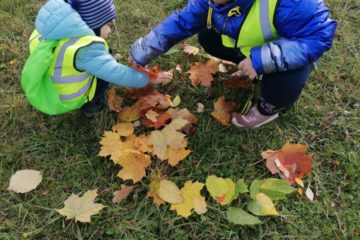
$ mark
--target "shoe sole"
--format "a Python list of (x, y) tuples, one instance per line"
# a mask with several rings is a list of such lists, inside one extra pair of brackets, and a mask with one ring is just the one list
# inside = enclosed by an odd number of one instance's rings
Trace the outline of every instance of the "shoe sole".
[[(265, 121), (258, 124), (254, 126), (248, 126), (248, 128), (257, 128), (263, 126), (263, 125), (268, 123), (278, 118), (279, 115), (277, 114), (273, 116)], [(247, 126), (242, 125), (237, 122), (235, 117), (233, 117), (232, 120), (233, 125), (235, 125), (237, 127), (242, 128), (246, 128)]]

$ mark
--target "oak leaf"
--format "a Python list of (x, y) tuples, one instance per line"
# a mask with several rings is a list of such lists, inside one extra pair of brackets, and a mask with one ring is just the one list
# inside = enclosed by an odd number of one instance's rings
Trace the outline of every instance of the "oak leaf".
[(187, 181), (184, 186), (181, 190), (181, 195), (183, 199), (183, 202), (178, 204), (172, 204), (170, 209), (176, 211), (178, 215), (187, 218), (191, 215), (192, 211), (193, 208), (197, 214), (204, 214), (207, 210), (205, 198), (201, 195), (201, 191), (205, 184), (197, 182)]
[(104, 208), (105, 206), (101, 204), (94, 203), (94, 201), (97, 195), (97, 189), (90, 191), (88, 191), (81, 197), (75, 194), (72, 194), (64, 203), (64, 208), (60, 209), (55, 209), (56, 211), (62, 215), (68, 217), (65, 219), (70, 219), (75, 218), (75, 221), (77, 221), (85, 223), (90, 223), (91, 221), (91, 216), (97, 214), (100, 210)]
[(225, 98), (224, 97), (220, 97), (215, 103), (214, 101), (214, 110), (211, 114), (212, 116), (222, 124), (228, 126), (230, 123), (230, 119), (231, 121), (232, 114), (236, 109), (237, 107), (235, 103), (227, 102), (225, 102)]
[(198, 85), (200, 84), (205, 87), (210, 87), (214, 79), (213, 76), (218, 70), (218, 66), (219, 62), (211, 60), (207, 61), (209, 62), (203, 63), (197, 63), (193, 66), (191, 68), (188, 72), (190, 74), (189, 78), (190, 78), (193, 85)]
[(121, 189), (113, 193), (113, 197), (112, 202), (116, 204), (117, 204), (127, 199), (131, 192), (132, 193), (134, 189), (134, 186), (128, 186), (123, 184), (122, 186), (121, 184)]

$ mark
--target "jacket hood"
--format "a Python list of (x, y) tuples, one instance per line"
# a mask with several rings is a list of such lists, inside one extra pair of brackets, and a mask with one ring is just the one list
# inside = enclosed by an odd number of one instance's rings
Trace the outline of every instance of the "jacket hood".
[(240, 11), (242, 12), (246, 10), (254, 1), (255, 0), (234, 0), (231, 2), (227, 4), (222, 6), (217, 4), (213, 3), (213, 1), (209, 0), (209, 4), (214, 10), (215, 11), (221, 13), (226, 11), (226, 12), (233, 8), (237, 6), (240, 6)]
[(51, 40), (59, 40), (65, 38), (75, 38), (85, 36), (94, 36), (95, 34), (93, 30), (85, 23), (77, 12), (67, 3), (63, 0), (49, 0), (40, 10), (37, 16), (35, 24), (36, 28), (43, 37), (43, 38)]

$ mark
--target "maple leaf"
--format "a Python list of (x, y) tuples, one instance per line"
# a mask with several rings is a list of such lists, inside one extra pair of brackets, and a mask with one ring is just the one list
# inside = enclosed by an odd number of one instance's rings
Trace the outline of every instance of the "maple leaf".
[(183, 199), (183, 202), (179, 204), (172, 204), (170, 209), (176, 211), (177, 215), (181, 216), (185, 218), (188, 218), (191, 214), (192, 209), (194, 209), (196, 213), (200, 214), (204, 214), (207, 210), (205, 198), (201, 195), (201, 191), (205, 184), (197, 182), (187, 181), (184, 186), (181, 190), (181, 195)]
[(280, 150), (276, 151), (269, 150), (261, 153), (263, 158), (266, 159), (266, 167), (274, 174), (279, 173), (291, 183), (295, 183), (295, 179), (297, 178), (301, 179), (307, 173), (311, 172), (311, 163), (313, 159), (305, 154), (307, 150), (307, 146), (300, 144), (294, 144), (286, 143)]
[(167, 160), (169, 164), (173, 167), (179, 164), (179, 162), (185, 159), (191, 152), (190, 150), (186, 150), (185, 148), (181, 148), (177, 150), (175, 150), (170, 147), (168, 147), (167, 152), (164, 158), (160, 160)]
[(90, 223), (91, 221), (91, 216), (97, 214), (100, 210), (104, 208), (105, 206), (101, 204), (94, 203), (94, 201), (97, 195), (97, 189), (90, 191), (88, 191), (81, 197), (75, 194), (72, 194), (64, 203), (64, 208), (60, 209), (55, 209), (56, 211), (62, 215), (68, 217), (65, 219), (70, 219), (75, 218), (75, 221), (79, 221), (85, 223)]
[(110, 89), (107, 94), (108, 102), (108, 107), (110, 111), (119, 112), (121, 111), (121, 107), (122, 99), (121, 97), (117, 95), (116, 90), (114, 87)]
[(134, 186), (128, 186), (123, 184), (122, 186), (121, 184), (121, 189), (113, 193), (114, 196), (112, 200), (113, 203), (117, 204), (121, 202), (126, 199), (127, 199), (131, 192), (133, 192), (134, 188)]
[(259, 216), (275, 216), (279, 215), (279, 214), (276, 209), (273, 202), (272, 201), (266, 194), (262, 193), (258, 193), (255, 198), (255, 201), (251, 202), (248, 206), (248, 210), (252, 213)]
[(160, 184), (158, 189), (157, 192), (158, 196), (166, 202), (170, 203), (171, 204), (179, 204), (183, 202), (184, 200), (179, 189), (176, 185), (176, 184), (171, 181), (167, 180), (160, 180)]
[(235, 184), (231, 179), (227, 178), (227, 179), (220, 178), (212, 175), (207, 177), (206, 182), (206, 186), (208, 191), (213, 199), (214, 199), (222, 205), (226, 205), (230, 203), (233, 199), (235, 194)]
[(120, 141), (120, 137), (121, 137), (119, 133), (109, 131), (105, 131), (104, 136), (100, 142), (101, 146), (101, 149), (98, 155), (99, 156), (104, 157), (111, 156), (111, 159), (115, 159), (115, 160), (121, 155), (122, 149), (122, 142)]
[(171, 121), (172, 116), (167, 112), (163, 112), (157, 109), (155, 109), (147, 112), (146, 117), (149, 119), (143, 119), (141, 120), (141, 124), (147, 127), (152, 127), (158, 129), (162, 127), (167, 124), (170, 119)]
[(193, 66), (191, 68), (188, 72), (190, 74), (189, 78), (190, 78), (193, 85), (198, 85), (200, 84), (205, 87), (210, 87), (213, 80), (214, 80), (212, 75), (216, 73), (218, 70), (218, 66), (219, 62), (211, 60), (207, 61), (209, 62), (203, 63), (197, 63)]
[(246, 77), (243, 77), (231, 76), (231, 78), (223, 84), (227, 87), (233, 89), (247, 89), (251, 88), (252, 84), (253, 84), (253, 80), (250, 79)]
[(155, 92), (155, 93), (148, 95), (140, 97), (138, 101), (139, 101), (139, 110), (140, 114), (145, 114), (151, 109), (152, 109), (156, 107), (162, 109), (166, 109), (170, 107), (171, 103), (171, 101), (170, 96)]
[(138, 120), (140, 116), (140, 111), (141, 103), (142, 102), (138, 101), (136, 103), (129, 107), (123, 108), (118, 114), (118, 119), (121, 121), (130, 122)]
[(181, 47), (185, 53), (193, 55), (198, 55), (199, 53), (200, 49), (194, 46), (192, 46), (188, 44), (183, 44)]
[(215, 103), (214, 101), (214, 109), (215, 109), (211, 114), (212, 116), (222, 124), (226, 126), (228, 126), (230, 123), (230, 119), (231, 121), (232, 114), (236, 109), (237, 107), (235, 103), (225, 102), (225, 98), (224, 97), (220, 97)]
[(161, 176), (161, 175), (158, 171), (151, 173), (151, 182), (149, 186), (149, 190), (147, 194), (147, 198), (153, 198), (153, 202), (158, 206), (165, 204), (165, 201), (159, 197), (158, 193), (157, 193), (160, 186)]
[(167, 112), (171, 115), (173, 119), (177, 119), (179, 118), (187, 120), (188, 122), (192, 124), (196, 124), (198, 122), (198, 118), (193, 114), (186, 108), (181, 109), (177, 108), (169, 108)]
[(164, 159), (166, 155), (168, 146), (172, 147), (175, 150), (186, 147), (187, 145), (187, 140), (185, 139), (186, 135), (182, 133), (178, 132), (178, 130), (182, 129), (187, 123), (188, 125), (188, 121), (183, 119), (174, 119), (169, 125), (165, 126), (162, 130), (158, 130), (151, 132), (148, 143), (154, 147), (154, 154), (156, 154), (160, 159)]
[(146, 87), (137, 89), (126, 89), (124, 92), (126, 98), (137, 99), (143, 96), (149, 95), (153, 94), (157, 92), (153, 85), (149, 84)]
[(135, 65), (134, 68), (138, 71), (142, 72), (148, 75), (150, 79), (150, 80), (157, 79), (158, 76), (160, 72), (159, 66), (155, 66), (150, 69), (145, 68), (147, 67), (138, 66), (140, 65)]
[(128, 136), (132, 135), (134, 132), (134, 127), (132, 123), (127, 122), (125, 123), (119, 123), (113, 126), (112, 129), (113, 131), (117, 133), (121, 136), (127, 137)]
[(146, 168), (151, 164), (151, 160), (149, 156), (140, 152), (132, 150), (129, 150), (127, 154), (124, 154), (120, 156), (116, 162), (118, 164), (124, 168), (118, 173), (118, 177), (124, 180), (131, 180), (135, 183), (141, 180), (146, 174)]
[(29, 192), (33, 190), (40, 184), (42, 180), (42, 176), (41, 172), (33, 170), (20, 170), (15, 173), (15, 174), (11, 176), (9, 185), (8, 190), (11, 191), (18, 193), (25, 193)]

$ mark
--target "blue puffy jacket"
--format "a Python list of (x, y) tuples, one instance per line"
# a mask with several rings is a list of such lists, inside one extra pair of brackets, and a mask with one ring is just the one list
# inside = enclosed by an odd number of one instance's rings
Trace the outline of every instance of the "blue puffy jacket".
[[(124, 65), (118, 63), (112, 56), (102, 43), (93, 43), (79, 50), (75, 58), (75, 62), (77, 69), (87, 72), (99, 78), (120, 86), (137, 88), (144, 87), (148, 82), (148, 76), (132, 69)], [(51, 40), (59, 40), (65, 38), (75, 38), (85, 36), (95, 36), (95, 33), (86, 24), (81, 18), (79, 14), (68, 4), (63, 1), (65, 0), (50, 0), (41, 8), (36, 19), (36, 28), (43, 37), (43, 38)]]
[[(281, 72), (300, 68), (319, 59), (325, 51), (329, 50), (332, 44), (337, 23), (330, 18), (329, 10), (325, 5), (323, 0), (278, 0), (278, 4), (276, 9), (274, 23), (276, 29), (280, 37), (279, 39), (251, 49), (251, 60), (256, 71), (260, 74), (275, 72)], [(213, 26), (222, 33), (236, 39), (240, 28), (254, 0), (235, 0), (224, 6), (215, 5), (211, 0), (189, 0), (188, 5), (184, 8), (172, 14), (152, 30), (147, 36), (136, 41), (133, 45), (131, 50), (131, 54), (135, 61), (141, 65), (145, 65), (154, 58), (169, 49), (175, 44), (206, 28), (207, 26), (207, 17), (209, 6), (213, 7)], [(236, 6), (240, 6), (241, 16), (239, 17), (234, 16), (229, 18), (224, 30), (223, 27), (227, 17), (228, 11)], [(261, 52), (267, 53), (262, 56)]]

